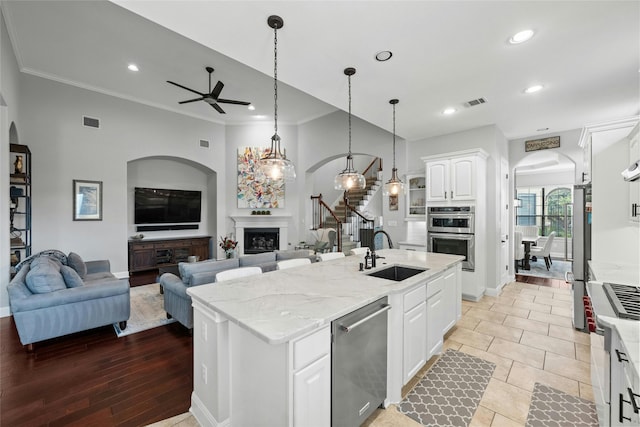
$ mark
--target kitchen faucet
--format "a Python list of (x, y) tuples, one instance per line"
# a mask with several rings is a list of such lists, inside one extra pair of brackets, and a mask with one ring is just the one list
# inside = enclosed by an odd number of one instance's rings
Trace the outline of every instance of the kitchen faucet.
[(373, 236), (375, 239), (375, 236), (379, 233), (383, 233), (387, 238), (389, 249), (393, 249), (393, 244), (391, 239), (389, 235), (386, 231), (382, 230), (378, 230), (374, 232)]

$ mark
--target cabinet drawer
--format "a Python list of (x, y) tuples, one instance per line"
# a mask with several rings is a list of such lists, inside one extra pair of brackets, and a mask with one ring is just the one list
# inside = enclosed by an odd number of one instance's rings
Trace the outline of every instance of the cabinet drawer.
[(407, 312), (426, 300), (427, 294), (425, 284), (413, 290), (408, 292), (404, 295), (404, 299), (403, 304), (405, 314)]
[(427, 297), (429, 298), (434, 295), (440, 292), (444, 289), (445, 283), (444, 276), (440, 276), (427, 283)]
[(312, 334), (293, 343), (293, 369), (297, 370), (309, 364), (324, 355), (330, 352), (331, 335), (329, 326), (328, 326)]
[(152, 243), (145, 243), (143, 244), (132, 244), (131, 247), (132, 250), (139, 250), (152, 249), (154, 248), (154, 244)]

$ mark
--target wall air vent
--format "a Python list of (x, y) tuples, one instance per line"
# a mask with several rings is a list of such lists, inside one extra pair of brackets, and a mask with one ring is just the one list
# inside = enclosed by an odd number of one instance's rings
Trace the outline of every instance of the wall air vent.
[(475, 99), (468, 101), (463, 104), (466, 107), (471, 107), (479, 105), (486, 103), (486, 99), (481, 97), (482, 98)]
[(205, 148), (209, 148), (210, 144), (209, 141), (205, 140), (201, 140), (199, 141), (200, 147)]
[(100, 119), (86, 116), (83, 116), (83, 124), (85, 127), (89, 127), (99, 129), (100, 127)]

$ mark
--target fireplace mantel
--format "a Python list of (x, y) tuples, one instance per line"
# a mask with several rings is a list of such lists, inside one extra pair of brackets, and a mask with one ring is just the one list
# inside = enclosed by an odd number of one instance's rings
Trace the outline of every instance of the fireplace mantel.
[[(229, 216), (235, 221), (235, 228), (236, 240), (239, 242), (244, 242), (244, 228), (279, 228), (279, 250), (286, 250), (288, 247), (288, 225), (293, 215), (237, 215), (235, 216)], [(244, 251), (243, 244), (240, 244), (238, 252), (239, 255), (244, 255)]]

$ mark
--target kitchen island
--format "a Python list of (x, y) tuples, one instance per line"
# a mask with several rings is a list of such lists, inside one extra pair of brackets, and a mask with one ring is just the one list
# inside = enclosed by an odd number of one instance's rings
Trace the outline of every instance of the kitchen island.
[[(434, 354), (441, 351), (443, 335), (460, 318), (461, 288), (461, 256), (389, 249), (378, 252), (377, 268), (362, 272), (357, 270), (362, 258), (356, 256), (219, 283), (191, 288), (186, 292), (192, 297), (194, 310), (194, 387), (191, 411), (202, 426), (294, 426), (331, 425), (331, 322), (387, 295), (391, 309), (388, 313), (387, 404), (401, 401), (401, 387)], [(422, 268), (428, 270), (400, 282), (373, 277), (367, 274), (393, 265)]]

